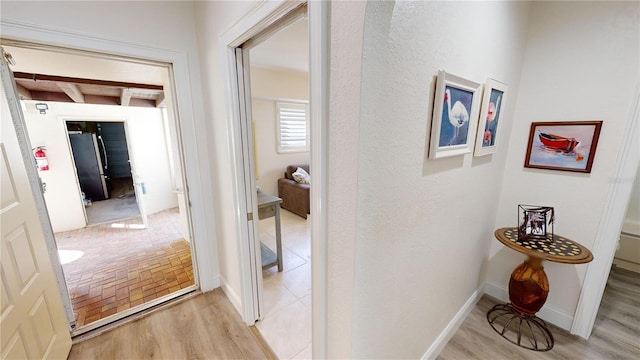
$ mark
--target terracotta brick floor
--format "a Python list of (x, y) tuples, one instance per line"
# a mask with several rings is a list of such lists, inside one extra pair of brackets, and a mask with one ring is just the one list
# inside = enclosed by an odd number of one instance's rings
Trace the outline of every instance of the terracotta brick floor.
[[(63, 269), (76, 319), (76, 328), (155, 299), (194, 284), (194, 280), (189, 243), (183, 239), (181, 232), (180, 215), (177, 208), (156, 213), (148, 217), (149, 228), (140, 230), (140, 218), (89, 227), (82, 229), (54, 234), (63, 263)], [(81, 255), (78, 259), (66, 263), (65, 258)]]

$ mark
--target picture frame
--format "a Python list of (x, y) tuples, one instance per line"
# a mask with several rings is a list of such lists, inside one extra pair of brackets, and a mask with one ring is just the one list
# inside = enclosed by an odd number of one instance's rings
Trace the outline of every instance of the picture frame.
[(590, 173), (596, 152), (599, 137), (603, 121), (568, 121), (546, 122), (533, 122), (531, 125), (524, 167), (531, 168)]
[(477, 123), (482, 84), (478, 83), (447, 73), (443, 70), (439, 70), (437, 75), (430, 140), (429, 159), (435, 159), (471, 153), (473, 149), (475, 131)]
[(476, 136), (474, 156), (481, 156), (488, 155), (496, 152), (498, 143), (498, 134), (500, 134), (500, 127), (508, 85), (493, 79), (487, 79), (485, 83), (480, 112), (480, 117), (478, 123), (478, 128)]
[(518, 206), (518, 241), (541, 240), (550, 242), (553, 241), (553, 227), (555, 214), (554, 213), (554, 207), (542, 206), (522, 205), (522, 204)]

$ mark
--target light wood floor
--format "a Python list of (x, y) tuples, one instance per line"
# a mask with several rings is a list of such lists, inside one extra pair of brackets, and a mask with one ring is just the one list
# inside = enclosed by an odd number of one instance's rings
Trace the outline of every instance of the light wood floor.
[(268, 359), (274, 356), (265, 352), (250, 329), (242, 320), (220, 288), (211, 292), (205, 293), (114, 329), (98, 336), (73, 345), (68, 359), (238, 359)]
[[(73, 345), (69, 359), (146, 359), (150, 358), (167, 359), (268, 359), (274, 356), (267, 350), (263, 350), (264, 343), (258, 342), (220, 289), (216, 289), (105, 333), (99, 336)], [(486, 313), (496, 302), (484, 296), (439, 356), (439, 360), (488, 359), (496, 360), (505, 359), (640, 359), (640, 277), (627, 272), (612, 271), (591, 338), (587, 341), (571, 335), (566, 331), (552, 326), (556, 346), (548, 352), (536, 352), (520, 348), (506, 341), (491, 329), (486, 320)]]
[(550, 327), (555, 339), (555, 347), (547, 352), (537, 352), (521, 348), (505, 340), (491, 328), (486, 319), (486, 312), (498, 302), (487, 296), (483, 297), (438, 357), (439, 360), (488, 359), (496, 360), (501, 359), (515, 360), (520, 359), (592, 359), (596, 360), (613, 359), (640, 359), (640, 275), (622, 270), (612, 270), (595, 324), (592, 335), (588, 341), (582, 339), (554, 326)]

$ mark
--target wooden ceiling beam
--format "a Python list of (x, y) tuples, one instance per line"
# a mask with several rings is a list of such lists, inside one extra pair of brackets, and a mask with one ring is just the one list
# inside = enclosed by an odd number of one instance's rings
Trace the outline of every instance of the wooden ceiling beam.
[(129, 106), (132, 95), (132, 90), (128, 88), (123, 88), (121, 91), (120, 101), (120, 105), (123, 106)]
[(57, 76), (19, 72), (14, 72), (14, 77), (17, 79), (29, 79), (34, 81), (43, 80), (81, 84), (88, 84), (105, 86), (120, 87), (139, 89), (159, 90), (163, 90), (163, 86), (157, 85), (135, 83), (112, 81), (99, 80)]
[(31, 100), (33, 99), (32, 95), (30, 91), (19, 84), (16, 83), (16, 85), (19, 97), (22, 100)]
[(166, 104), (164, 92), (160, 94), (159, 94), (157, 99), (155, 100), (156, 104), (156, 108), (157, 107), (163, 108), (166, 107)]
[(55, 84), (68, 96), (76, 103), (84, 103), (85, 101), (83, 93), (80, 90), (76, 84), (70, 83), (59, 82)]

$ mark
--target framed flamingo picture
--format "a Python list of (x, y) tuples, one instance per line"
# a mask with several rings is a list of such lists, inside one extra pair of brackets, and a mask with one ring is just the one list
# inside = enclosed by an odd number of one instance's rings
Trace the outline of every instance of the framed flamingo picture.
[(594, 159), (602, 123), (602, 121), (561, 121), (559, 122), (535, 122), (531, 124), (527, 150), (524, 167), (590, 173)]
[(441, 69), (437, 75), (430, 140), (429, 158), (434, 159), (471, 153), (474, 145), (474, 138), (480, 104), (479, 99), (482, 85), (478, 83), (447, 73)]
[(507, 90), (507, 85), (492, 79), (487, 79), (485, 84), (479, 122), (475, 142), (475, 156), (481, 156), (491, 154), (496, 152), (499, 136), (499, 129), (505, 101), (505, 97)]

